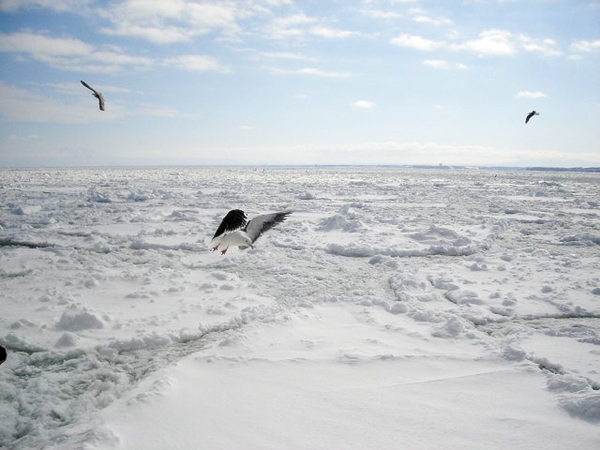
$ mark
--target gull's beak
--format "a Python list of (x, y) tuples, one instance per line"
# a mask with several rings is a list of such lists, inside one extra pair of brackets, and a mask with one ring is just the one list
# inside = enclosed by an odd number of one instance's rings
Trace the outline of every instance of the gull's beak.
[(251, 243), (250, 245), (251, 249), (254, 249), (254, 247)]

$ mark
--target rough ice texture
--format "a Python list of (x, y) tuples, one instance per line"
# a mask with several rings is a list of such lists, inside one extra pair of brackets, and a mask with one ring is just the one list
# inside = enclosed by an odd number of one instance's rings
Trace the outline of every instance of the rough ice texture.
[[(8, 360), (0, 366), (0, 447), (15, 449), (215, 449), (312, 448), (379, 449), (512, 449), (522, 447), (596, 449), (600, 438), (600, 337), (599, 178), (594, 174), (380, 168), (266, 168), (259, 170), (240, 168), (185, 168), (3, 171), (0, 207), (0, 341), (8, 350)], [(207, 246), (223, 215), (235, 207), (252, 214), (293, 210), (288, 220), (261, 236), (255, 250), (212, 253)]]

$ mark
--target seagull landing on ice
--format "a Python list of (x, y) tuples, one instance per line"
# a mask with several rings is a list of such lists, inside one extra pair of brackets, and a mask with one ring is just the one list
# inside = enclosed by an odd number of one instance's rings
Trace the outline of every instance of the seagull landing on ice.
[(291, 211), (279, 212), (261, 215), (259, 215), (247, 222), (246, 215), (242, 210), (236, 209), (231, 211), (224, 217), (211, 242), (212, 251), (216, 251), (221, 245), (222, 249), (220, 254), (224, 255), (230, 246), (236, 246), (243, 250), (249, 247), (254, 248), (253, 244), (259, 237), (263, 233), (269, 230), (286, 219), (291, 213)]
[(99, 103), (99, 108), (102, 112), (103, 111), (105, 110), (104, 105), (104, 99), (101, 93), (97, 91), (84, 81), (80, 79), (81, 84), (92, 91), (94, 97), (98, 99)]
[(525, 121), (525, 124), (527, 124), (530, 119), (535, 115), (539, 115), (539, 112), (538, 112), (534, 110), (527, 114)]

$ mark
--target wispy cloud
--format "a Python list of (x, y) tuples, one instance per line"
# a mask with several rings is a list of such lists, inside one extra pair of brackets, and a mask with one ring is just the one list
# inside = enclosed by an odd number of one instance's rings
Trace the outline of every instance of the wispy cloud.
[(199, 34), (181, 27), (169, 26), (155, 26), (141, 25), (130, 22), (122, 21), (117, 23), (111, 28), (105, 27), (100, 30), (105, 34), (115, 36), (124, 36), (140, 38), (149, 41), (160, 44), (169, 44), (190, 41), (194, 35)]
[(31, 59), (45, 63), (56, 69), (89, 72), (102, 72), (106, 73), (120, 71), (125, 67), (138, 69), (147, 68), (155, 62), (149, 57), (134, 56), (118, 52), (113, 49), (97, 48), (78, 39), (68, 38), (60, 38), (26, 32), (18, 32), (10, 34), (0, 33), (0, 52), (10, 52), (28, 55)]
[(271, 22), (264, 30), (264, 35), (272, 39), (306, 38), (311, 36), (329, 39), (345, 39), (352, 36), (360, 35), (359, 32), (347, 30), (331, 27), (322, 20), (314, 17), (309, 17), (302, 13), (289, 16), (275, 18)]
[(308, 33), (311, 35), (332, 39), (344, 39), (352, 36), (361, 34), (357, 32), (332, 28), (324, 26), (316, 26), (308, 29)]
[(323, 71), (319, 69), (313, 68), (303, 68), (298, 71), (298, 73), (308, 75), (313, 75), (322, 77), (326, 77), (341, 78), (350, 77), (352, 74), (344, 72), (339, 72)]
[(600, 40), (591, 41), (587, 40), (578, 40), (580, 41), (573, 42), (570, 47), (571, 51), (578, 52), (590, 52), (596, 50), (600, 50)]
[(144, 56), (131, 55), (121, 52), (115, 47), (96, 47), (78, 39), (68, 38), (60, 38), (26, 32), (18, 32), (10, 34), (0, 33), (0, 52), (23, 54), (32, 59), (46, 64), (56, 69), (89, 73), (113, 73), (128, 70), (143, 70), (159, 65), (168, 66), (187, 71), (214, 71), (226, 73), (230, 70), (223, 66), (216, 60), (210, 56), (198, 55), (182, 55), (162, 60), (158, 60)]
[(110, 22), (111, 26), (102, 28), (102, 32), (109, 35), (114, 35), (136, 37), (160, 44), (166, 44), (190, 41), (193, 37), (213, 32), (219, 32), (226, 36), (234, 36), (240, 31), (238, 20), (253, 13), (251, 6), (238, 5), (232, 2), (204, 3), (189, 2), (180, 0), (176, 1), (134, 1), (130, 0), (118, 3), (112, 3), (105, 7), (97, 10), (97, 14)]
[(375, 102), (363, 100), (359, 100), (354, 102), (353, 101), (352, 106), (353, 106), (360, 109), (370, 109), (376, 106)]
[(555, 48), (556, 42), (551, 39), (536, 39), (523, 34), (515, 34), (507, 30), (493, 29), (482, 31), (475, 39), (468, 39), (461, 42), (446, 40), (432, 40), (416, 35), (404, 33), (390, 41), (393, 45), (421, 51), (425, 51), (429, 52), (442, 49), (454, 51), (466, 51), (474, 53), (480, 56), (511, 56), (516, 54), (520, 51), (535, 52), (542, 54), (544, 56), (558, 56), (563, 53)]
[(413, 15), (412, 21), (425, 24), (437, 26), (448, 25), (452, 25), (453, 21), (445, 17), (437, 16), (439, 17), (433, 17), (429, 15), (423, 10), (419, 8), (410, 8), (409, 13)]
[(266, 52), (261, 54), (263, 57), (271, 59), (297, 60), (306, 61), (316, 61), (317, 59), (305, 55), (300, 53), (286, 52)]
[(436, 69), (441, 69), (445, 70), (454, 69), (458, 69), (463, 70), (468, 68), (468, 66), (462, 63), (455, 63), (444, 60), (426, 60), (422, 63), (429, 67)]
[(213, 71), (227, 73), (231, 70), (223, 66), (213, 57), (202, 55), (195, 55), (182, 55), (175, 57), (165, 59), (162, 63), (162, 65), (193, 72)]
[(552, 39), (541, 39), (537, 40), (525, 35), (521, 34), (517, 38), (520, 44), (525, 51), (534, 52), (540, 53), (545, 56), (559, 56), (563, 54), (563, 52), (555, 48), (556, 41)]
[(366, 9), (362, 11), (363, 15), (364, 15), (373, 19), (394, 20), (402, 17), (402, 14), (396, 11), (385, 10), (377, 9)]
[[(32, 91), (16, 87), (0, 81), (0, 97), (2, 101), (0, 105), (0, 113), (13, 121), (24, 122), (55, 123), (85, 123), (100, 120), (112, 120), (120, 114), (112, 107), (103, 113), (99, 113), (96, 102), (88, 98), (87, 93), (82, 92), (81, 100), (76, 103), (62, 102), (57, 99)], [(86, 99), (91, 101), (84, 101), (83, 93)]]
[(511, 55), (515, 54), (517, 50), (517, 46), (512, 36), (511, 32), (505, 30), (491, 29), (483, 32), (479, 34), (478, 38), (466, 41), (460, 44), (449, 46), (453, 49), (460, 50), (468, 50), (480, 55)]
[(22, 9), (45, 8), (61, 12), (76, 10), (92, 2), (94, 0), (55, 0), (51, 1), (45, 0), (0, 0), (0, 11), (10, 12)]
[(177, 117), (177, 112), (172, 108), (158, 105), (146, 104), (128, 109), (128, 110), (111, 101), (107, 93), (122, 93), (131, 91), (119, 87), (93, 84), (95, 87), (102, 91), (107, 99), (107, 107), (105, 112), (98, 112), (97, 101), (90, 96), (88, 91), (78, 83), (48, 84), (60, 97), (56, 97), (40, 93), (32, 89), (23, 89), (0, 81), (0, 114), (13, 121), (21, 122), (78, 124), (101, 121), (109, 121), (129, 115), (139, 115), (154, 116), (166, 118)]
[(391, 44), (402, 47), (410, 48), (421, 51), (431, 51), (448, 46), (445, 42), (437, 41), (426, 39), (419, 36), (413, 35), (406, 33), (404, 33), (399, 36), (391, 40)]
[(275, 68), (270, 68), (271, 73), (278, 75), (306, 75), (322, 77), (327, 78), (344, 78), (351, 77), (351, 74), (346, 72), (341, 72), (325, 71), (315, 68), (304, 68), (295, 70), (291, 70)]
[(548, 96), (544, 93), (540, 91), (521, 91), (517, 93), (515, 97), (518, 98), (526, 98), (535, 99), (544, 98)]
[(144, 115), (168, 118), (177, 117), (177, 112), (173, 109), (168, 107), (164, 107), (151, 105), (143, 105), (136, 110), (136, 113), (140, 115)]

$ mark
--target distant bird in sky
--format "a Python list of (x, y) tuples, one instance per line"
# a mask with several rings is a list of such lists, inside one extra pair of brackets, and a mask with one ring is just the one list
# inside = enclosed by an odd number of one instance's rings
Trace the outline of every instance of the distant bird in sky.
[(211, 241), (212, 251), (216, 251), (220, 246), (224, 247), (221, 251), (222, 256), (226, 253), (229, 247), (236, 246), (243, 250), (249, 247), (254, 248), (253, 244), (259, 237), (263, 233), (269, 230), (278, 224), (283, 222), (292, 211), (288, 211), (259, 215), (247, 222), (245, 213), (242, 210), (236, 209), (228, 212), (222, 221)]
[(98, 99), (99, 103), (99, 108), (102, 112), (103, 111), (105, 110), (104, 105), (104, 99), (101, 93), (97, 91), (84, 81), (80, 79), (81, 84), (92, 91), (93, 92), (93, 96)]
[(534, 110), (527, 114), (525, 121), (525, 124), (527, 124), (530, 119), (535, 115), (539, 115), (539, 112), (538, 112)]

